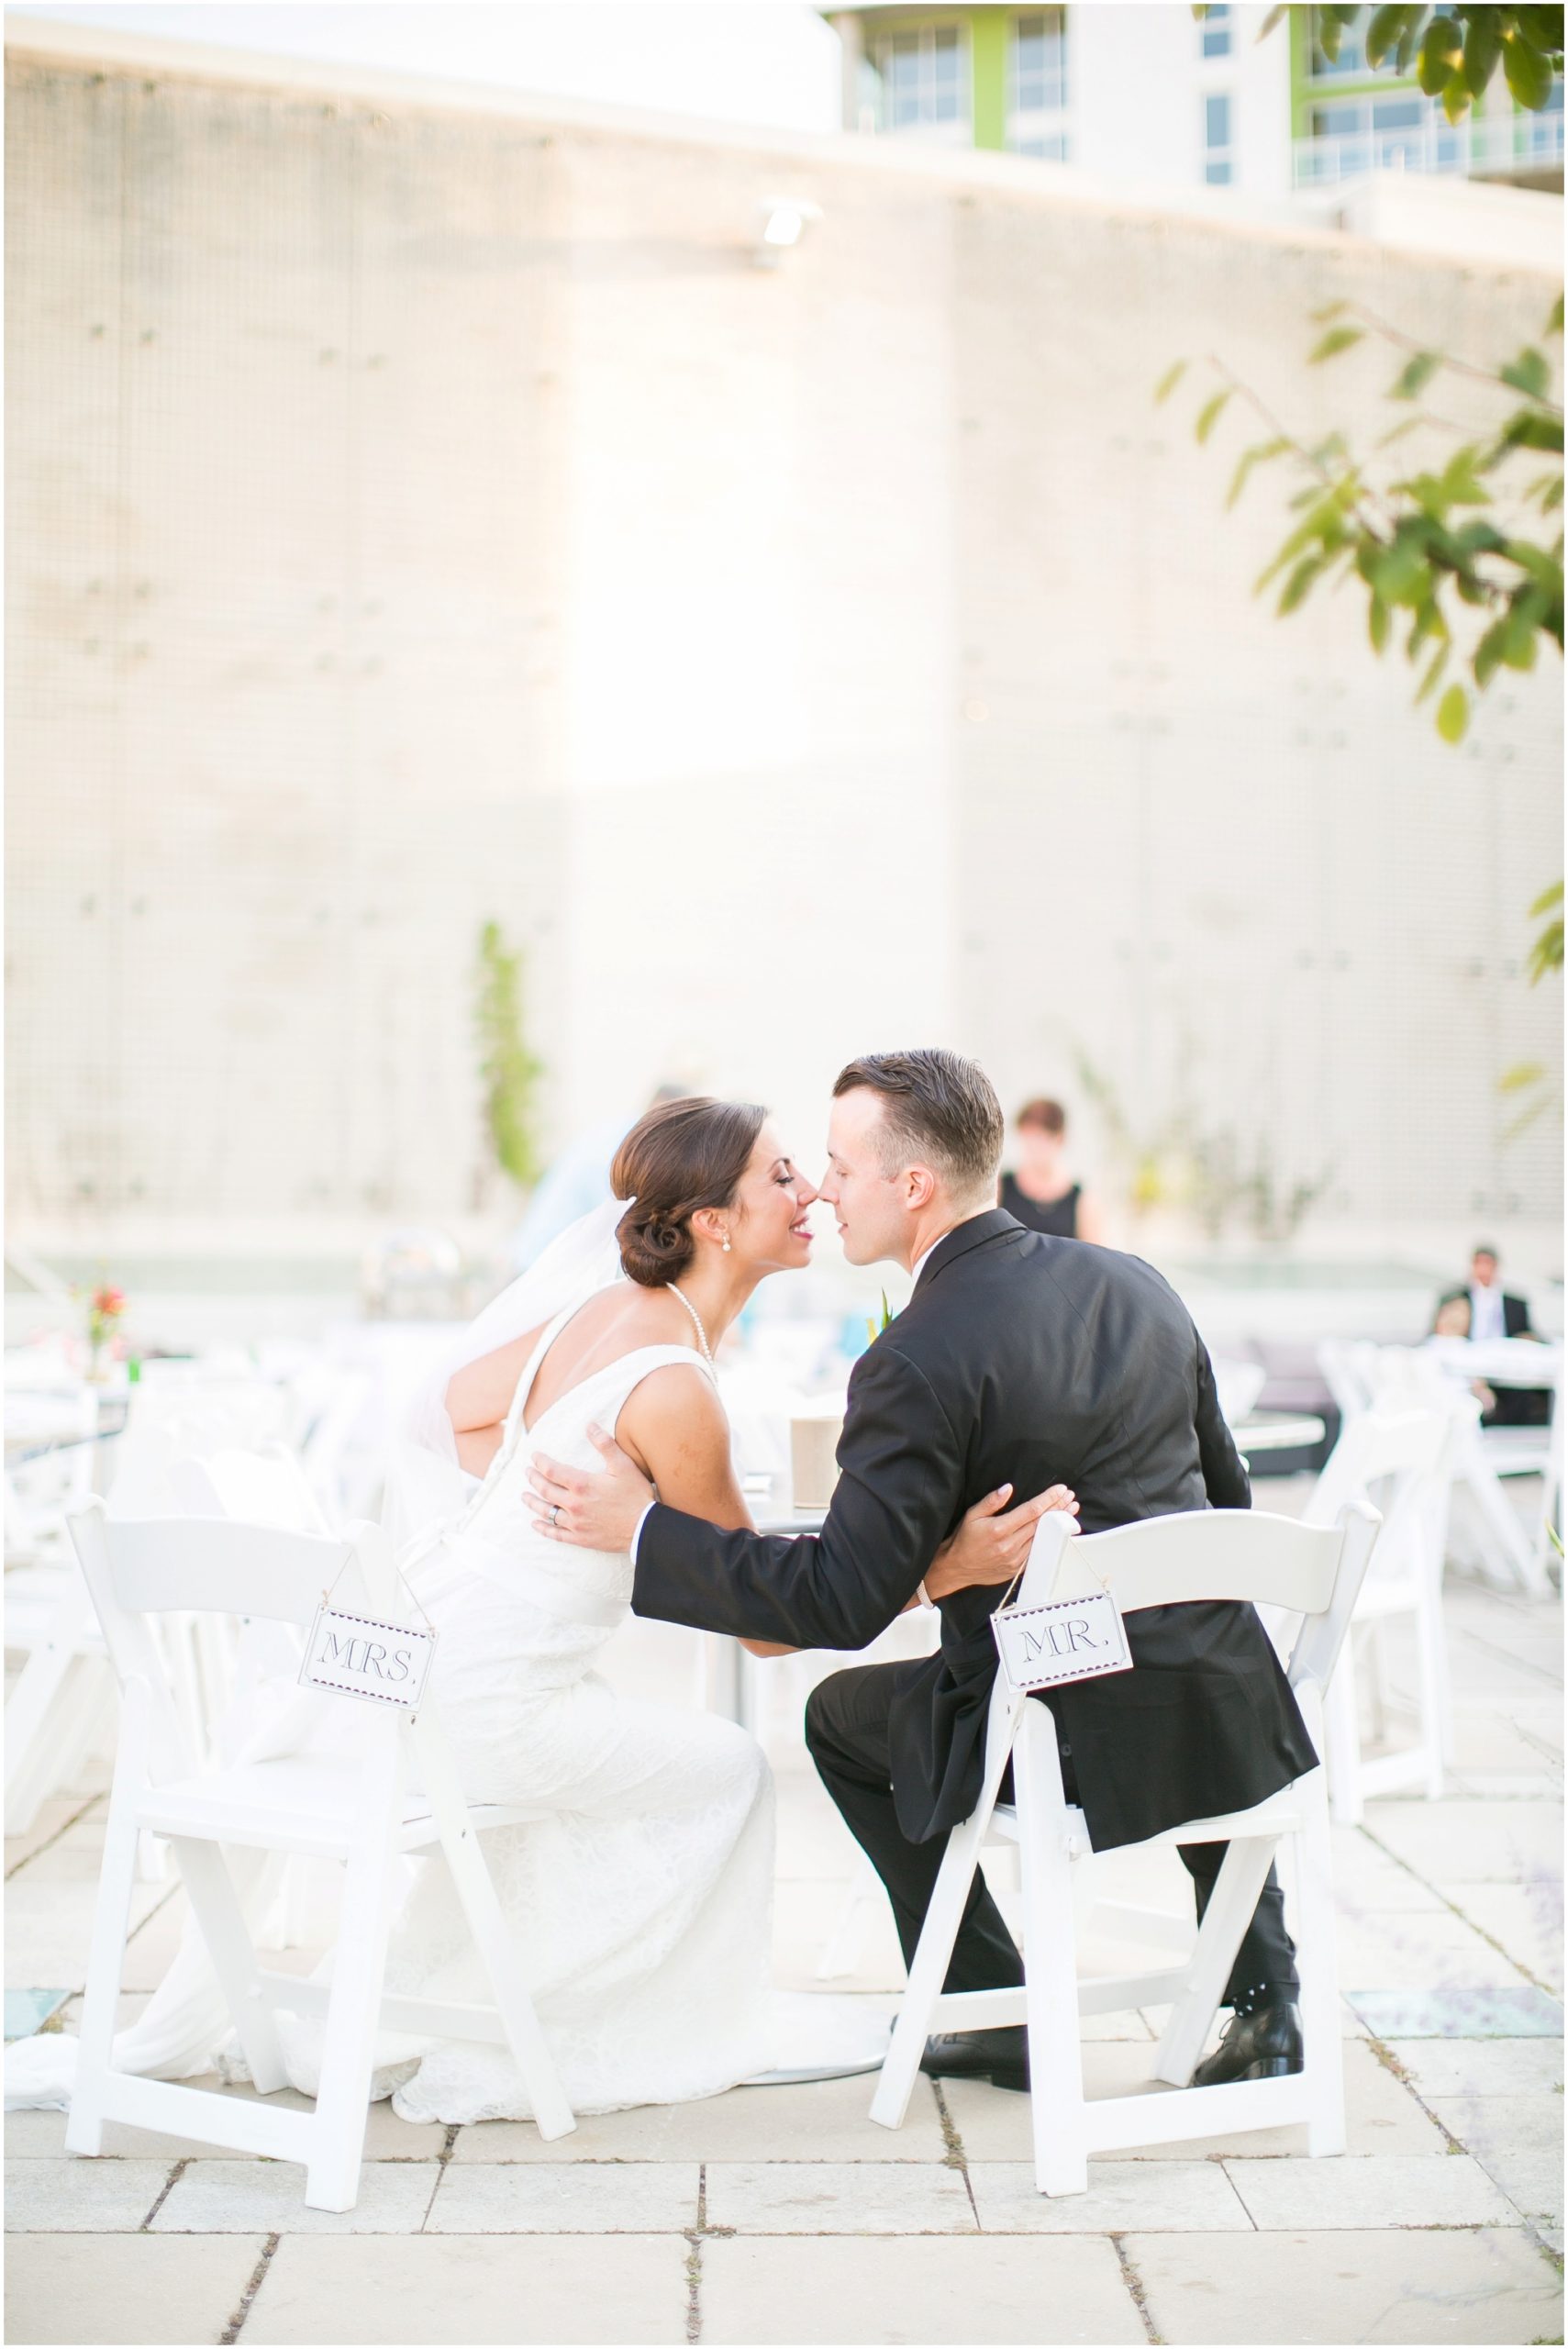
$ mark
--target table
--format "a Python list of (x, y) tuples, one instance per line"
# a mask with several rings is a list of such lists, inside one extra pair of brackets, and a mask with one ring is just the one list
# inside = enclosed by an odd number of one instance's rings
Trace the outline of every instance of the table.
[[(1562, 1481), (1563, 1422), (1562, 1406), (1564, 1357), (1562, 1346), (1519, 1339), (1476, 1342), (1460, 1339), (1432, 1339), (1428, 1348), (1445, 1371), (1467, 1387), (1476, 1378), (1492, 1387), (1548, 1391), (1552, 1399), (1546, 1426), (1485, 1430), (1471, 1425), (1462, 1435), (1458, 1473), (1469, 1487), (1511, 1574), (1527, 1593), (1544, 1597), (1551, 1588), (1547, 1569), (1553, 1548), (1551, 1531), (1558, 1512)], [(1501, 1489), (1502, 1475), (1540, 1474), (1542, 1479), (1541, 1507), (1534, 1530), (1527, 1528)]]
[(1320, 1417), (1281, 1413), (1266, 1413), (1231, 1427), (1230, 1432), (1244, 1461), (1256, 1453), (1311, 1448), (1323, 1441), (1327, 1431), (1325, 1421)]

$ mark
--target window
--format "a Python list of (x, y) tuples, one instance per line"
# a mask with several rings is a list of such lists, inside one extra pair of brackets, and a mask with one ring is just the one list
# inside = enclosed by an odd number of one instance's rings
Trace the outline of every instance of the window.
[(1232, 136), (1233, 105), (1229, 94), (1213, 93), (1204, 97), (1205, 182), (1212, 185), (1230, 184), (1233, 178)]
[(1066, 10), (1057, 7), (1017, 16), (1012, 21), (1009, 47), (1006, 143), (1015, 152), (1054, 161), (1068, 161), (1068, 66)]
[(1373, 171), (1458, 172), (1465, 170), (1468, 158), (1467, 128), (1450, 126), (1440, 108), (1417, 92), (1385, 98), (1364, 96), (1312, 107), (1309, 138), (1298, 161), (1297, 182), (1336, 182)]
[(1337, 58), (1330, 62), (1321, 46), (1318, 25), (1318, 10), (1311, 8), (1308, 19), (1308, 73), (1314, 81), (1366, 77), (1369, 72), (1361, 31), (1355, 24), (1341, 27)]
[(1229, 6), (1209, 6), (1201, 22), (1201, 54), (1205, 60), (1228, 57), (1232, 53), (1233, 11)]
[(968, 129), (968, 106), (962, 37), (958, 25), (930, 25), (895, 32), (879, 43), (872, 58), (881, 83), (880, 128), (890, 131), (957, 139)]

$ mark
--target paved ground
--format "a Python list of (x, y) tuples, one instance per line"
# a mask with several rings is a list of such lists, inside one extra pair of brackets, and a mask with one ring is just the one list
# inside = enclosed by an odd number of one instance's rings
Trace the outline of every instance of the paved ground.
[[(1350, 2140), (1343, 2160), (1309, 2162), (1297, 2130), (1096, 2159), (1087, 2197), (1047, 2203), (1031, 2190), (1026, 2099), (984, 2087), (920, 2085), (907, 2126), (895, 2136), (868, 2123), (869, 2082), (740, 2091), (701, 2104), (584, 2121), (572, 2139), (543, 2146), (530, 2124), (411, 2129), (377, 2108), (359, 2209), (339, 2218), (306, 2210), (300, 2171), (117, 2129), (98, 2162), (64, 2159), (61, 2114), (8, 2118), (8, 2339), (14, 2343), (1531, 2343), (1562, 2339), (1561, 1610), (1458, 1586), (1450, 1615), (1457, 1708), (1457, 1768), (1446, 1800), (1385, 1799), (1337, 1838)], [(8, 1986), (80, 1991), (104, 1809), (100, 1780), (48, 1809), (30, 1838), (8, 1849)], [(840, 1906), (852, 1853), (788, 1728), (793, 1692), (782, 1684), (770, 1733), (783, 1798), (777, 1932), (781, 1977), (803, 1987)], [(1128, 2093), (1147, 2080), (1158, 2014), (1100, 2018), (1085, 2049), (1090, 2089)], [(150, 1887), (132, 1944), (128, 2013), (159, 1977), (178, 1933), (180, 1895)], [(642, 1626), (627, 1637), (620, 1675), (684, 1698), (690, 1680), (681, 1635)], [(1185, 1882), (1173, 1855), (1126, 1854), (1103, 1864), (1117, 1893), (1145, 1886), (1179, 1906)], [(851, 1987), (890, 2001), (900, 1976), (890, 1924), (873, 1915)]]

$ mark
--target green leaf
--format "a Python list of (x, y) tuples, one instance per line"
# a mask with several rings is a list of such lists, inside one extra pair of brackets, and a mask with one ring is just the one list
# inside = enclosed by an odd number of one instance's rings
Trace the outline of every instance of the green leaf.
[(1548, 363), (1543, 354), (1534, 347), (1526, 347), (1514, 361), (1500, 370), (1500, 381), (1532, 398), (1544, 398), (1550, 386), (1551, 376)]
[(1175, 362), (1160, 380), (1153, 395), (1155, 405), (1162, 404), (1174, 390), (1184, 375), (1188, 363), (1184, 358)]
[(1545, 1080), (1547, 1074), (1546, 1064), (1537, 1062), (1517, 1063), (1510, 1067), (1498, 1081), (1500, 1091), (1508, 1094), (1529, 1089)]
[(1546, 889), (1528, 908), (1528, 916), (1531, 918), (1543, 917), (1555, 907), (1562, 906), (1564, 896), (1564, 883), (1561, 879)]
[(1418, 429), (1425, 419), (1417, 414), (1403, 418), (1385, 433), (1380, 436), (1374, 444), (1379, 450), (1390, 447), (1411, 432)]
[(1564, 326), (1564, 296), (1560, 293), (1547, 319), (1544, 330), (1547, 334), (1562, 334)]
[(1278, 601), (1277, 616), (1285, 617), (1303, 602), (1323, 568), (1323, 557), (1311, 554), (1298, 562), (1291, 573)]
[(1469, 716), (1469, 700), (1463, 687), (1456, 683), (1449, 687), (1439, 703), (1436, 718), (1437, 729), (1442, 740), (1451, 745), (1457, 745), (1466, 731)]
[(1465, 86), (1473, 96), (1479, 96), (1485, 89), (1496, 66), (1500, 39), (1496, 13), (1487, 7), (1473, 11), (1468, 21), (1461, 74)]
[(1559, 475), (1549, 484), (1540, 500), (1543, 513), (1562, 507), (1563, 496), (1563, 479)]
[(1368, 627), (1370, 640), (1374, 651), (1380, 657), (1387, 645), (1390, 629), (1390, 615), (1388, 607), (1374, 591), (1369, 601), (1368, 613)]
[(1489, 685), (1498, 667), (1504, 662), (1508, 618), (1505, 615), (1496, 619), (1485, 632), (1476, 645), (1472, 662), (1473, 674), (1477, 687), (1483, 690)]
[(1508, 88), (1518, 103), (1528, 110), (1538, 111), (1544, 107), (1551, 94), (1553, 78), (1552, 68), (1547, 58), (1515, 36), (1505, 41), (1502, 46), (1504, 71)]
[(1324, 324), (1343, 314), (1348, 306), (1346, 300), (1339, 299), (1325, 305), (1308, 314), (1314, 323)]
[(1243, 452), (1237, 465), (1225, 503), (1228, 510), (1237, 504), (1254, 466), (1272, 461), (1290, 450), (1293, 444), (1288, 438), (1281, 437), (1265, 443), (1253, 445)]
[(1440, 93), (1458, 68), (1462, 53), (1462, 36), (1459, 26), (1451, 17), (1439, 15), (1429, 25), (1421, 44), (1418, 75), (1419, 85), (1427, 95), (1435, 96)]
[(1231, 395), (1230, 388), (1225, 388), (1211, 396), (1200, 412), (1195, 426), (1195, 435), (1199, 445), (1206, 444)]
[(1441, 94), (1444, 114), (1451, 126), (1456, 126), (1470, 111), (1471, 99), (1461, 76), (1455, 72), (1447, 83)]
[(1264, 18), (1256, 39), (1261, 41), (1270, 35), (1288, 15), (1288, 6), (1283, 3), (1271, 7)]
[(1408, 12), (1404, 6), (1379, 6), (1373, 9), (1365, 38), (1365, 51), (1368, 66), (1374, 72), (1380, 70), (1403, 34)]
[(1561, 557), (1525, 540), (1500, 538), (1495, 551), (1502, 552), (1549, 594), (1562, 595), (1563, 583)]
[(1479, 479), (1475, 469), (1476, 452), (1473, 446), (1466, 445), (1456, 451), (1445, 468), (1440, 481), (1441, 494), (1449, 504), (1484, 505), (1490, 503), (1490, 494)]
[(1424, 351), (1417, 354), (1406, 364), (1388, 396), (1403, 400), (1415, 400), (1442, 363), (1442, 354)]
[(1430, 561), (1426, 530), (1421, 525), (1407, 519), (1396, 527), (1395, 538), (1378, 557), (1373, 566), (1373, 584), (1375, 593), (1388, 604), (1424, 604), (1431, 596)]
[(1446, 666), (1450, 652), (1450, 645), (1445, 641), (1440, 645), (1423, 677), (1416, 696), (1417, 707), (1425, 701), (1435, 688)]
[(1340, 327), (1333, 328), (1320, 340), (1308, 357), (1308, 364), (1319, 364), (1338, 355), (1364, 339), (1364, 329), (1352, 327)]
[(1499, 449), (1504, 451), (1511, 448), (1523, 447), (1560, 455), (1562, 451), (1562, 419), (1533, 410), (1522, 410), (1508, 420), (1500, 437)]

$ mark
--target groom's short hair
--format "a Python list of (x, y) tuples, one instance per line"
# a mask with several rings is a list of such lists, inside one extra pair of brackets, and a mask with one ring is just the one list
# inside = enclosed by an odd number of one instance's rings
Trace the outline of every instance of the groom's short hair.
[(927, 1162), (951, 1192), (963, 1198), (995, 1184), (1004, 1148), (1005, 1121), (996, 1092), (978, 1063), (945, 1049), (926, 1049), (909, 1052), (866, 1054), (851, 1062), (840, 1072), (834, 1087), (834, 1098), (862, 1087), (875, 1092), (882, 1099), (884, 1169), (891, 1174), (912, 1160)]

